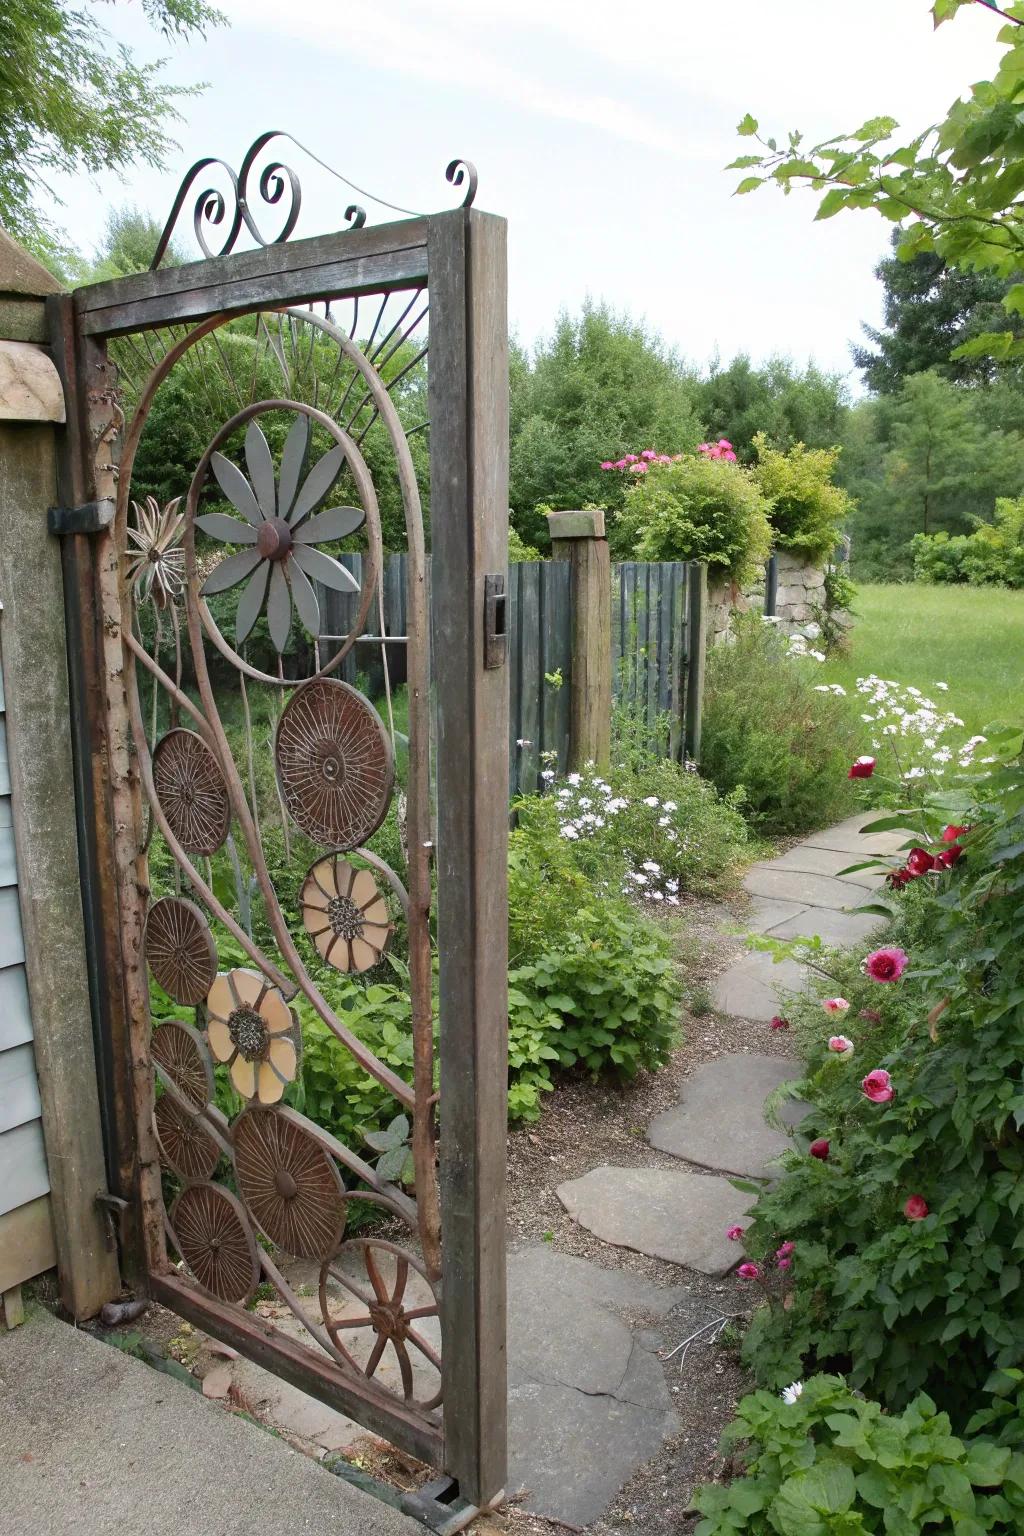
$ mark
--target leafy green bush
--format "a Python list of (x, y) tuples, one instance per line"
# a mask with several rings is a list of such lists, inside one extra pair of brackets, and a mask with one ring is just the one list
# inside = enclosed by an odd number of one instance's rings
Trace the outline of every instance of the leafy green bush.
[(768, 833), (818, 828), (852, 810), (855, 804), (846, 775), (849, 764), (861, 753), (861, 727), (840, 685), (815, 685), (812, 661), (789, 656), (782, 636), (755, 615), (735, 616), (732, 642), (714, 647), (708, 657), (704, 705), (701, 771), (725, 797), (741, 792), (753, 825)]
[(708, 563), (710, 575), (742, 584), (758, 571), (768, 556), (771, 540), (767, 501), (750, 471), (724, 459), (699, 456), (653, 466), (630, 486), (623, 509), (615, 517), (609, 533), (615, 557), (653, 561), (694, 561)]
[(874, 1532), (894, 1536), (917, 1536), (925, 1528), (971, 1536), (1019, 1531), (1024, 1525), (1024, 1456), (983, 1439), (965, 1442), (952, 1434), (949, 1419), (926, 1394), (919, 1395), (898, 1415), (886, 1415), (878, 1403), (862, 1399), (838, 1376), (816, 1375), (790, 1394), (791, 1402), (762, 1390), (743, 1398), (723, 1440), (723, 1452), (739, 1447), (745, 1473), (726, 1487), (708, 1484), (698, 1491), (693, 1505), (707, 1517), (697, 1525), (696, 1536), (725, 1536), (738, 1531), (751, 1536), (855, 1536)]
[(992, 523), (974, 517), (975, 529), (971, 534), (951, 536), (944, 532), (928, 535), (918, 532), (911, 540), (915, 581), (936, 583), (966, 583), (977, 586), (998, 585), (1013, 588), (1024, 587), (1024, 497), (1018, 498), (996, 498)]
[(847, 492), (832, 482), (840, 451), (838, 447), (811, 449), (799, 442), (786, 451), (772, 447), (765, 432), (759, 432), (754, 438), (757, 460), (752, 471), (755, 480), (770, 506), (769, 514), (775, 547), (797, 550), (809, 560), (824, 560), (831, 556), (853, 504)]
[[(923, 1388), (962, 1426), (983, 1407), (993, 1373), (1016, 1368), (1024, 1354), (1024, 1006), (1024, 773), (1021, 731), (989, 731), (996, 766), (983, 776), (934, 797), (925, 807), (880, 822), (903, 828), (917, 853), (906, 862), (900, 903), (911, 900), (893, 936), (906, 946), (911, 967), (898, 983), (854, 986), (851, 972), (830, 974), (827, 987), (852, 1003), (840, 1026), (855, 1045), (853, 1055), (825, 1061), (829, 1022), (821, 1015), (817, 1044), (808, 1043), (808, 1074), (798, 1092), (812, 1106), (800, 1136), (828, 1142), (825, 1158), (794, 1150), (785, 1155), (786, 1175), (759, 1200), (744, 1240), (756, 1256), (777, 1247), (780, 1235), (794, 1243), (792, 1303), (787, 1309), (763, 1308), (756, 1314), (743, 1349), (762, 1381), (780, 1385), (800, 1374), (806, 1362), (841, 1368), (854, 1384), (898, 1408)], [(892, 1097), (874, 1103), (864, 1094), (864, 1074), (878, 1069), (889, 1074)], [(949, 863), (926, 867), (940, 853)]]

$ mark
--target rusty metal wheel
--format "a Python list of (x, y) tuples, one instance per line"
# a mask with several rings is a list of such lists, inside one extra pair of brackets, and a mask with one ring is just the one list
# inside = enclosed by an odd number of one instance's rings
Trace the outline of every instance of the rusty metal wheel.
[(154, 1112), (154, 1126), (163, 1162), (182, 1179), (189, 1182), (209, 1180), (213, 1176), (221, 1156), (221, 1147), (199, 1115), (192, 1115), (165, 1093), (156, 1104)]
[(211, 856), (225, 843), (230, 826), (230, 803), (226, 784), (220, 767), (213, 753), (198, 734), (182, 728), (176, 728), (167, 732), (156, 745), (152, 758), (152, 773), (157, 799), (174, 836), (187, 853)]
[(151, 1038), (150, 1051), (152, 1060), (192, 1104), (199, 1108), (212, 1100), (214, 1093), (214, 1076), (209, 1051), (203, 1038), (195, 1028), (178, 1020), (165, 1020), (155, 1029)]
[[(407, 1250), (382, 1239), (356, 1239), (347, 1241), (321, 1266), (319, 1288), (321, 1314), (331, 1340), (344, 1364), (368, 1379), (374, 1378), (390, 1344), (399, 1366), (404, 1402), (428, 1411), (438, 1406), (442, 1399), (441, 1385), (425, 1398), (416, 1398), (410, 1345), (441, 1377), (441, 1355), (414, 1325), (439, 1315), (438, 1303), (422, 1262)], [(361, 1364), (341, 1336), (353, 1330), (371, 1330), (375, 1339), (365, 1363)], [(360, 1305), (356, 1316), (332, 1315), (329, 1285), (332, 1281)], [(421, 1278), (432, 1300), (417, 1306), (406, 1305), (406, 1294), (412, 1273)], [(346, 1255), (356, 1259), (361, 1278), (353, 1279), (342, 1266)], [(393, 1277), (386, 1275), (393, 1268)]]
[(336, 679), (317, 677), (296, 690), (282, 714), (276, 733), (275, 754), (278, 778), (283, 798), (297, 826), (318, 844), (344, 850), (356, 848), (373, 834), (385, 818), (393, 790), (394, 767), (390, 741), (379, 715), (357, 690)]
[(219, 1300), (242, 1304), (250, 1298), (259, 1281), (260, 1271), (257, 1247), (253, 1233), (240, 1203), (229, 1191), (214, 1183), (194, 1183), (183, 1190), (169, 1212), (169, 1221), (179, 1253), (196, 1281)]
[(240, 1195), (254, 1223), (265, 1236), (292, 1256), (321, 1261), (337, 1250), (346, 1220), (346, 1196), (341, 1176), (315, 1125), (292, 1109), (253, 1106), (246, 1110), (233, 1124), (234, 1161)]
[(212, 933), (204, 913), (191, 901), (175, 897), (164, 897), (150, 907), (145, 926), (145, 951), (150, 970), (161, 987), (176, 1003), (194, 1007), (203, 1002), (217, 973), (217, 952)]

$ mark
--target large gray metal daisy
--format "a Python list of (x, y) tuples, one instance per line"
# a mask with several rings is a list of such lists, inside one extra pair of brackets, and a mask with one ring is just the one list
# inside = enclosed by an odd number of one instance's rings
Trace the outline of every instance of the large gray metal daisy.
[(249, 478), (219, 451), (212, 454), (211, 466), (219, 486), (243, 522), (221, 512), (196, 517), (196, 526), (215, 539), (246, 547), (219, 562), (200, 589), (203, 596), (217, 594), (249, 580), (238, 604), (235, 641), (240, 646), (251, 632), (265, 604), (271, 641), (282, 654), (289, 638), (293, 604), (303, 627), (316, 639), (320, 633), (320, 610), (313, 582), (347, 593), (359, 591), (359, 583), (339, 561), (314, 546), (346, 537), (362, 525), (366, 516), (360, 507), (336, 506), (317, 512), (342, 470), (346, 451), (339, 444), (323, 455), (300, 483), (309, 439), (309, 417), (300, 414), (287, 435), (277, 477), (269, 444), (255, 419), (249, 423), (245, 438), (245, 459)]

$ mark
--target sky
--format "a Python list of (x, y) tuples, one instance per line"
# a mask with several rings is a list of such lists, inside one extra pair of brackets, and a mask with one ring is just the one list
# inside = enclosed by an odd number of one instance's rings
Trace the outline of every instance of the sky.
[[(816, 225), (812, 193), (732, 195), (740, 174), (722, 168), (751, 145), (734, 132), (746, 111), (776, 136), (799, 126), (813, 142), (885, 112), (913, 132), (938, 119), (973, 80), (990, 77), (999, 54), (996, 19), (979, 4), (933, 32), (928, 0), (391, 0), (218, 0), (231, 25), (191, 44), (167, 44), (145, 24), (138, 1), (101, 9), (103, 23), (143, 59), (167, 56), (167, 79), (180, 83), (208, 82), (208, 89), (185, 102), (167, 169), (61, 181), (61, 221), (76, 246), (89, 253), (100, 240), (107, 208), (130, 201), (164, 221), (183, 171), (200, 155), (219, 155), (236, 167), (250, 142), (266, 128), (284, 129), (355, 182), (392, 202), (424, 212), (458, 202), (443, 170), (456, 155), (476, 162), (480, 178), (477, 206), (509, 219), (510, 326), (525, 345), (550, 332), (560, 309), (577, 310), (587, 297), (630, 312), (697, 366), (745, 352), (758, 361), (777, 353), (840, 372), (857, 388), (848, 349), (863, 322), (879, 322), (882, 293), (872, 269), (886, 248), (889, 228), (874, 212), (847, 213)], [(337, 229), (350, 194), (292, 145), (285, 148), (304, 189), (297, 237)], [(395, 216), (367, 202), (371, 223)], [(183, 243), (191, 249), (190, 213)]]

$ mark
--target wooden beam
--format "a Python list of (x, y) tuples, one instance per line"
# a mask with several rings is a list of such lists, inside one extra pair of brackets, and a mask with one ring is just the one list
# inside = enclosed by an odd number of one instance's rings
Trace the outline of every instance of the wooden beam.
[(8, 1329), (12, 1329), (24, 1322), (24, 1308), (20, 1284), (0, 1293), (0, 1300), (5, 1324)]
[(591, 511), (558, 511), (547, 514), (554, 558), (570, 562), (571, 656), (569, 683), (570, 724), (569, 729), (569, 767), (576, 770), (591, 762), (607, 767), (610, 751), (612, 697), (611, 660), (611, 567), (603, 510)]
[(414, 219), (371, 228), (327, 235), (117, 279), (77, 290), (73, 298), (83, 334), (109, 336), (176, 323), (193, 323), (218, 313), (237, 314), (347, 294), (416, 287), (427, 277), (426, 219)]
[(476, 211), (458, 210), (429, 220), (432, 593), (433, 643), (437, 657), (438, 925), (440, 962), (441, 1176), (444, 1235), (443, 1334), (446, 1466), (467, 1502), (484, 1507), (506, 1484), (506, 1338), (507, 910), (508, 666), (484, 667), (485, 577), (507, 570), (508, 372), (505, 221)]
[(0, 425), (0, 599), (4, 600), (3, 662), (15, 840), (27, 980), (32, 1019), (62, 1301), (76, 1319), (91, 1316), (121, 1288), (115, 1253), (111, 1251), (96, 1194), (106, 1188), (78, 861), (60, 546), (47, 532), (46, 511), (56, 498), (56, 434), (52, 425)]
[(685, 754), (693, 762), (699, 764), (701, 753), (703, 701), (705, 684), (708, 597), (707, 566), (702, 564), (690, 564), (688, 570), (687, 650)]

